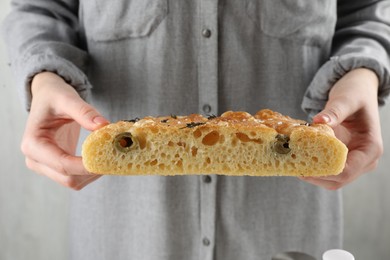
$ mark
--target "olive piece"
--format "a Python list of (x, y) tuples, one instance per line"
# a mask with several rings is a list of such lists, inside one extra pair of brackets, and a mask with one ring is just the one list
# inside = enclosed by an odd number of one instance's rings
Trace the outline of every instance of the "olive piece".
[(290, 138), (288, 136), (279, 134), (276, 137), (277, 140), (275, 142), (273, 147), (274, 151), (280, 154), (288, 154), (291, 150), (289, 147), (289, 142)]
[(134, 143), (132, 134), (128, 132), (124, 132), (117, 135), (114, 140), (114, 145), (116, 149), (122, 152), (128, 152), (133, 145)]

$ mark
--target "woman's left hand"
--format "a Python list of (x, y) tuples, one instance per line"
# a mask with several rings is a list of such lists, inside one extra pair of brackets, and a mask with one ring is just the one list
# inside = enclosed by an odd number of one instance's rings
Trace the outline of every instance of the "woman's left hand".
[(363, 174), (375, 169), (383, 152), (383, 143), (381, 133), (380, 120), (378, 108), (378, 79), (376, 75), (373, 71), (362, 68), (350, 71), (345, 75), (334, 85), (329, 94), (329, 100), (323, 110), (313, 118), (313, 123), (326, 123), (333, 128), (337, 137), (346, 144), (349, 150), (345, 167), (342, 173), (336, 176), (322, 177), (302, 177), (301, 179), (312, 184), (323, 187), (330, 190), (335, 190), (340, 188), (353, 181)]

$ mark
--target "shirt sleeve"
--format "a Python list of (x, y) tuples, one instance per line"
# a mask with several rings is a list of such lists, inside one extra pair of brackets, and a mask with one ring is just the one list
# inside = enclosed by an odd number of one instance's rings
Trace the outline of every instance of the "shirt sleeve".
[(358, 68), (366, 68), (370, 69), (376, 73), (379, 79), (379, 92), (378, 101), (380, 105), (384, 104), (390, 92), (390, 1), (379, 1), (367, 0), (363, 1), (349, 0), (338, 1), (338, 17), (332, 50), (331, 58), (322, 66), (313, 79), (306, 92), (302, 104), (302, 108), (311, 117), (322, 110), (328, 99), (328, 93), (337, 80), (349, 71)]
[(8, 50), (11, 67), (15, 75), (17, 87), (22, 97), (27, 110), (29, 110), (31, 103), (31, 95), (30, 84), (33, 77), (38, 73), (45, 71), (55, 72), (75, 88), (82, 97), (85, 98), (87, 91), (91, 86), (85, 74), (88, 56), (82, 45), (78, 15), (78, 1), (74, 0), (15, 0), (11, 1), (12, 9), (10, 13), (5, 19), (2, 25), (2, 33), (6, 43)]

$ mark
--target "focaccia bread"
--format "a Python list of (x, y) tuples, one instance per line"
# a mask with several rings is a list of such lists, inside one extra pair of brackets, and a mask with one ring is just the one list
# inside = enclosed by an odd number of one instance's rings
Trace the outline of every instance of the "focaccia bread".
[(91, 133), (83, 143), (82, 154), (84, 166), (88, 171), (98, 174), (138, 175), (179, 175), (204, 174), (270, 176), (319, 176), (336, 175), (342, 172), (346, 161), (347, 149), (343, 143), (335, 137), (333, 130), (327, 124), (309, 124), (305, 121), (293, 119), (270, 110), (261, 110), (254, 115), (244, 112), (226, 112), (219, 117), (213, 116), (205, 117), (198, 114), (183, 116), (150, 117), (113, 123)]

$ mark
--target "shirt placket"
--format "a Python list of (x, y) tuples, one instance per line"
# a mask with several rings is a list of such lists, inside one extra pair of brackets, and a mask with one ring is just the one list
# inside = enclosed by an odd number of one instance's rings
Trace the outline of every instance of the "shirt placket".
[[(207, 115), (218, 114), (218, 25), (218, 0), (199, 0), (199, 16), (200, 20), (199, 37), (200, 38), (199, 45), (198, 69), (199, 81), (199, 109), (202, 114)], [(214, 256), (215, 240), (216, 202), (217, 175), (206, 175), (200, 177), (201, 184), (200, 187), (200, 220), (201, 228), (200, 247), (200, 259), (205, 260), (212, 260)]]
[(199, 37), (200, 39), (198, 67), (199, 97), (199, 107), (202, 113), (206, 115), (214, 114), (217, 115), (218, 105), (218, 0), (201, 0), (199, 5), (200, 7), (200, 20)]
[(205, 175), (200, 177), (201, 182), (200, 189), (200, 222), (201, 226), (200, 249), (200, 259), (205, 260), (212, 260), (214, 256), (214, 250), (216, 242), (215, 234), (216, 220), (216, 197), (217, 175)]

